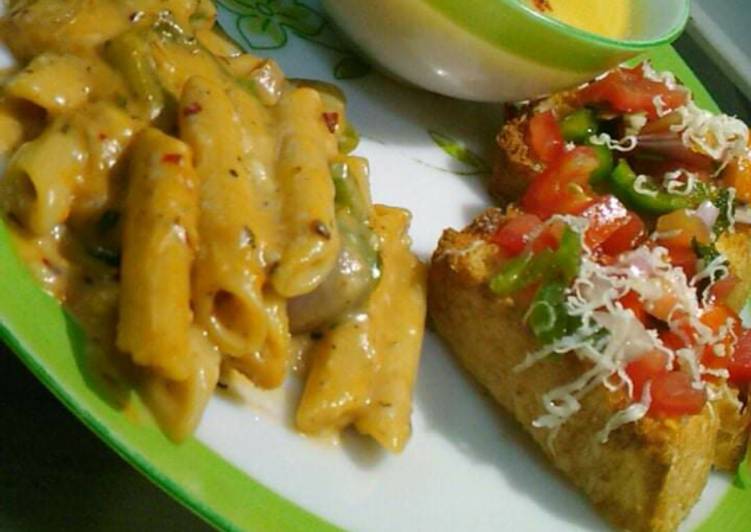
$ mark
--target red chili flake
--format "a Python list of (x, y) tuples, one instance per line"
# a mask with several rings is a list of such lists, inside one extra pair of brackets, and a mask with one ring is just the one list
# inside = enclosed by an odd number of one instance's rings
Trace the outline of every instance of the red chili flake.
[(534, 0), (533, 4), (536, 9), (541, 12), (547, 12), (552, 11), (552, 7), (550, 4), (548, 0)]
[(322, 115), (324, 121), (328, 129), (332, 134), (335, 133), (339, 122), (339, 117), (338, 113), (334, 112), (324, 112)]
[(98, 135), (98, 139), (104, 141), (102, 140), (106, 140), (108, 137), (105, 133), (101, 132)]
[(166, 163), (175, 164), (179, 164), (182, 159), (182, 155), (175, 153), (168, 153), (162, 156), (162, 162)]
[(183, 115), (186, 116), (190, 116), (198, 113), (202, 111), (202, 107), (199, 102), (195, 102), (188, 104), (183, 110)]

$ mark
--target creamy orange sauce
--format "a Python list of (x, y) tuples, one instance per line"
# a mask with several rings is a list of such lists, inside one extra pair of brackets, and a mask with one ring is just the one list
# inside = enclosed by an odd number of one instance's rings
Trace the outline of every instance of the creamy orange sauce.
[(632, 8), (630, 0), (527, 0), (533, 9), (545, 15), (570, 25), (592, 33), (611, 38), (618, 39), (626, 37), (629, 33), (631, 22), (631, 14)]

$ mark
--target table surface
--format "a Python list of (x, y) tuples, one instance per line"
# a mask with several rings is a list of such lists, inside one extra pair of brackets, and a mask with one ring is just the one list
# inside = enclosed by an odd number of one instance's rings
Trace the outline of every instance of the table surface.
[[(44, 530), (113, 531), (126, 530), (195, 531), (210, 530), (207, 525), (152, 484), (101, 442), (60, 404), (29, 372), (8, 349), (0, 345), (0, 389), (3, 397), (0, 403), (0, 425), (8, 431), (0, 437), (0, 530)], [(698, 46), (687, 35), (676, 43), (677, 48), (727, 112), (751, 122), (751, 107), (746, 99), (729, 83)]]

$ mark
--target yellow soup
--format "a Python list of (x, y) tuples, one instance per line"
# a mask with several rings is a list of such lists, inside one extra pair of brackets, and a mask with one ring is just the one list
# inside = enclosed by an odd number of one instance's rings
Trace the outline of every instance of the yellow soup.
[(611, 38), (623, 38), (627, 36), (630, 24), (631, 0), (528, 0), (533, 8), (546, 15), (557, 19), (565, 23), (596, 34)]

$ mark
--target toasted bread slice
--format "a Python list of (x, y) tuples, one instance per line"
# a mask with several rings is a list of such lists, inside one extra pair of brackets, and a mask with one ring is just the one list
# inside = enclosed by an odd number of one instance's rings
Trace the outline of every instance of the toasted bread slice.
[(529, 120), (533, 113), (542, 110), (551, 110), (563, 117), (574, 109), (575, 92), (561, 92), (538, 102), (518, 105), (510, 105), (506, 107), (506, 120), (496, 138), (498, 149), (495, 156), (493, 173), (488, 183), (489, 191), (494, 198), (503, 205), (517, 200), (524, 192), (534, 176), (543, 170), (546, 165), (536, 157), (528, 143)]
[[(699, 415), (660, 420), (647, 417), (614, 430), (605, 444), (595, 437), (612, 415), (629, 403), (623, 392), (610, 392), (600, 385), (581, 398), (581, 410), (568, 419), (553, 438), (547, 429), (533, 427), (533, 421), (544, 413), (542, 394), (579, 377), (585, 367), (576, 357), (548, 358), (521, 372), (514, 371), (528, 353), (536, 349), (535, 340), (522, 324), (524, 311), (510, 299), (496, 296), (488, 289), (488, 279), (499, 269), (497, 248), (485, 240), (506, 218), (500, 209), (489, 209), (464, 231), (446, 230), (433, 257), (429, 278), (429, 312), (436, 331), (448, 344), (463, 365), (525, 428), (557, 467), (584, 491), (601, 513), (616, 527), (636, 531), (673, 531), (690, 510), (702, 491), (718, 450), (718, 440), (724, 445), (720, 454), (727, 467), (737, 464), (737, 451), (746, 442), (739, 441), (737, 425), (746, 427), (748, 422), (731, 392), (721, 408), (711, 402)], [(720, 432), (721, 425), (727, 425), (725, 432)]]

